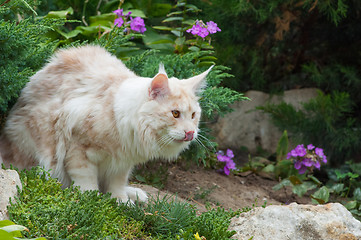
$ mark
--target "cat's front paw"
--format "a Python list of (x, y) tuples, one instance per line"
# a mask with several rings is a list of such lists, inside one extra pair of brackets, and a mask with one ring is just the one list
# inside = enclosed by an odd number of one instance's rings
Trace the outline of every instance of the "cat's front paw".
[(146, 192), (139, 188), (131, 187), (127, 186), (125, 189), (126, 192), (130, 200), (136, 202), (134, 201), (138, 201), (146, 203), (148, 200), (148, 196)]

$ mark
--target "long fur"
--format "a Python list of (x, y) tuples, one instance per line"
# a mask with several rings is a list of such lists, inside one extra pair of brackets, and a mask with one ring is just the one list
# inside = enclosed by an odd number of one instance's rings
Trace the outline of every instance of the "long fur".
[[(28, 168), (35, 165), (40, 165), (51, 171), (52, 176), (59, 179), (66, 188), (72, 181), (84, 190), (100, 190), (111, 193), (122, 201), (133, 200), (137, 196), (141, 201), (146, 201), (146, 195), (143, 191), (126, 186), (129, 174), (134, 165), (156, 158), (174, 159), (190, 145), (185, 135), (188, 131), (194, 132), (194, 140), (197, 136), (199, 120), (201, 113), (196, 94), (204, 85), (206, 76), (209, 71), (186, 80), (179, 80), (175, 78), (168, 78), (163, 65), (160, 65), (158, 74), (152, 78), (139, 77), (127, 68), (122, 62), (99, 46), (85, 46), (59, 51), (52, 57), (47, 65), (33, 76), (22, 92), (20, 97), (8, 117), (0, 139), (0, 159), (7, 165), (12, 164), (21, 168)], [(176, 118), (173, 114), (174, 110), (180, 111), (180, 116)]]

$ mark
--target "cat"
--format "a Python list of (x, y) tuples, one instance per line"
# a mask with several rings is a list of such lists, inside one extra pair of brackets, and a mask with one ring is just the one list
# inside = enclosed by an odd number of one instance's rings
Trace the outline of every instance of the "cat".
[(50, 171), (52, 177), (56, 178), (67, 188), (72, 182), (82, 190), (98, 190), (110, 193), (122, 202), (147, 201), (147, 194), (141, 189), (127, 186), (129, 174), (135, 165), (155, 158), (174, 159), (196, 139), (199, 131), (198, 127), (201, 114), (198, 94), (206, 85), (205, 79), (211, 68), (199, 75), (183, 80), (168, 77), (163, 65), (159, 64), (159, 72), (152, 78), (140, 77), (130, 70), (118, 59), (100, 46), (86, 45), (57, 51), (47, 64), (33, 76), (22, 91), (18, 100), (10, 112), (0, 138), (0, 157), (7, 167), (10, 163), (20, 168), (28, 168), (39, 165)]

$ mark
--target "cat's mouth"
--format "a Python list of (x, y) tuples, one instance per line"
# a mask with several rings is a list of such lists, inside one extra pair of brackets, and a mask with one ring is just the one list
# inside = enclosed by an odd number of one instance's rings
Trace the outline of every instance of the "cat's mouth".
[(184, 138), (180, 139), (175, 139), (175, 141), (181, 143), (185, 142), (189, 142), (193, 140), (194, 138), (194, 131), (187, 131), (189, 132), (185, 132)]

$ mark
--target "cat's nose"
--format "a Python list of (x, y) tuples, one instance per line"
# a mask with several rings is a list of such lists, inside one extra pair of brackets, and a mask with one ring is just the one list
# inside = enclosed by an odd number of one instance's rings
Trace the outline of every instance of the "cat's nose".
[(187, 131), (189, 132), (185, 132), (185, 138), (182, 140), (186, 141), (190, 141), (193, 140), (194, 131)]

